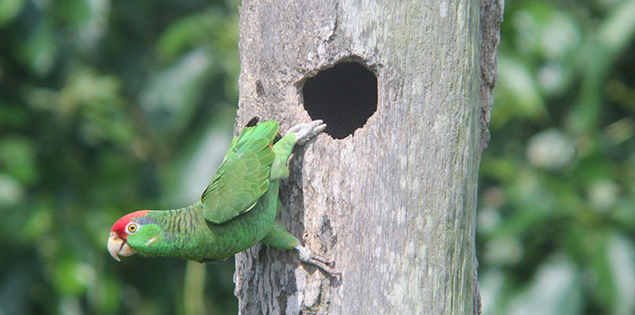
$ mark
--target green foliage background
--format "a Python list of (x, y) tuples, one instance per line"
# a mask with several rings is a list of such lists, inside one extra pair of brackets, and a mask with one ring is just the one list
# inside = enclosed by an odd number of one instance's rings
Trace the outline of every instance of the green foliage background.
[[(208, 314), (231, 314), (237, 312), (232, 280), (233, 261), (201, 267), (178, 260), (136, 258), (116, 264), (105, 250), (107, 232), (115, 219), (132, 210), (176, 207), (193, 202), (206, 185), (229, 142), (237, 103), (238, 52), (237, 0), (75, 1), (0, 0), (0, 307), (0, 314), (58, 313), (65, 314), (186, 314), (202, 308)], [(635, 115), (635, 0), (553, 1), (508, 1), (499, 52), (499, 77), (491, 123), (492, 139), (482, 158), (477, 237), (484, 314), (635, 314)], [(192, 292), (204, 287), (204, 296)]]

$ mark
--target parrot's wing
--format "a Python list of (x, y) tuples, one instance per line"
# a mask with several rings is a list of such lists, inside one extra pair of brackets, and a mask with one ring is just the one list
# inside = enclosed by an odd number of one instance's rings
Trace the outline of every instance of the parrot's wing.
[(266, 121), (254, 127), (245, 127), (239, 136), (235, 138), (222, 163), (210, 184), (204, 192), (201, 198), (204, 216), (207, 221), (218, 224), (227, 222), (233, 218), (252, 209), (268, 188), (269, 183), (270, 169), (275, 157), (272, 147), (273, 142), (279, 127), (278, 123), (274, 121)]

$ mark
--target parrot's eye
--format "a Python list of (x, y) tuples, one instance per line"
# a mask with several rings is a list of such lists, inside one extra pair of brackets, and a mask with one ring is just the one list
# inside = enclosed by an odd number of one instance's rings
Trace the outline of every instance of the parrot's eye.
[(127, 234), (133, 234), (137, 232), (138, 228), (138, 224), (134, 222), (131, 222), (127, 224), (125, 228)]

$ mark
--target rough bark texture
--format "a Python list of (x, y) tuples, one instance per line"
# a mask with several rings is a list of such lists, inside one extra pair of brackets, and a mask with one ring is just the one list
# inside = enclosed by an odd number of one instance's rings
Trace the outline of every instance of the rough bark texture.
[(492, 93), (497, 81), (497, 47), (500, 41), (500, 26), (503, 20), (504, 0), (481, 0), (480, 18), (481, 32), (481, 53), (480, 57), (481, 77), (481, 138), (481, 150), (485, 149), (490, 138), (488, 127), (490, 119), (490, 113), (493, 102), (493, 97)]
[(377, 111), (354, 134), (343, 139), (335, 139), (324, 133), (297, 150), (290, 164), (292, 174), (281, 186), (282, 222), (315, 253), (335, 261), (334, 267), (343, 273), (340, 278), (331, 278), (313, 267), (301, 264), (294, 253), (258, 246), (236, 256), (236, 290), (241, 314), (473, 314), (480, 308), (476, 278), (475, 221), (478, 165), (482, 149), (487, 143), (491, 90), (495, 83), (495, 52), (503, 4), (495, 0), (425, 1), (245, 0), (240, 8), (240, 97), (237, 126), (241, 126), (253, 116), (280, 121), (283, 132), (295, 124), (312, 120), (303, 107), (302, 86), (307, 78), (344, 60), (353, 60), (363, 64), (377, 75), (378, 88)]

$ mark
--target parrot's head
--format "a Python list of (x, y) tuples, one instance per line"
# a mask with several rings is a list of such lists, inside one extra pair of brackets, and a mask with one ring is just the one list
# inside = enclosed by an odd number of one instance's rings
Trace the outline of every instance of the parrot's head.
[(110, 254), (115, 260), (120, 261), (119, 256), (131, 256), (137, 252), (146, 253), (147, 250), (157, 238), (156, 225), (145, 217), (151, 211), (147, 210), (140, 210), (126, 215), (121, 218), (115, 223), (111, 229), (107, 243), (107, 247)]

